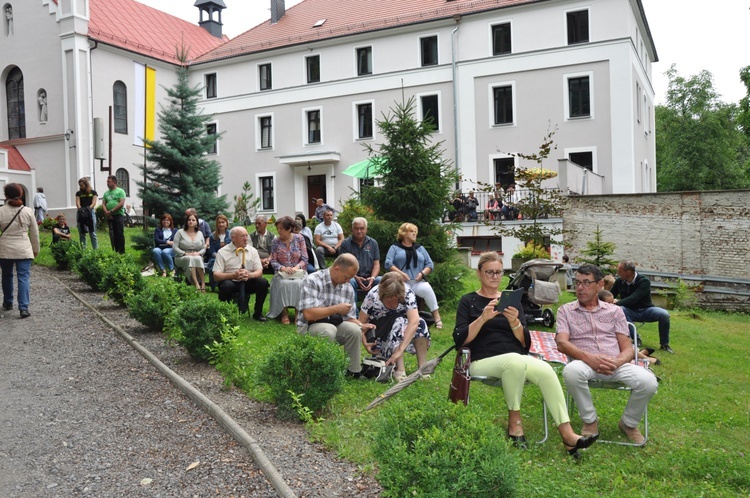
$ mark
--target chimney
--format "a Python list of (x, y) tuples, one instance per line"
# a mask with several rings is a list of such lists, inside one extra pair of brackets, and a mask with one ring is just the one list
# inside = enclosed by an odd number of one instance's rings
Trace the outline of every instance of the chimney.
[[(200, 15), (199, 26), (205, 29), (212, 35), (218, 38), (222, 38), (222, 31), (221, 12), (226, 6), (222, 0), (196, 0), (194, 6), (199, 7)], [(202, 18), (205, 12), (207, 16), (207, 19)], [(217, 13), (217, 17), (213, 15)]]
[(271, 0), (271, 24), (275, 24), (284, 16), (285, 12), (285, 0)]

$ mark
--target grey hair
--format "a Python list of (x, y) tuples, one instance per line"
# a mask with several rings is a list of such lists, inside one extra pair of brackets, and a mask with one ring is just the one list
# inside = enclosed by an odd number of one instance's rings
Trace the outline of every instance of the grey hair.
[(230, 238), (235, 235), (236, 235), (236, 233), (242, 229), (244, 229), (244, 227), (240, 226), (236, 226), (230, 229)]
[(636, 267), (634, 263), (632, 261), (628, 260), (622, 260), (620, 263), (625, 271), (634, 272), (636, 271)]
[(355, 224), (363, 224), (366, 229), (368, 227), (368, 223), (366, 219), (363, 217), (357, 217), (352, 220), (352, 228), (353, 228)]
[(267, 222), (267, 217), (264, 215), (263, 215), (260, 214), (255, 217), (255, 221)]

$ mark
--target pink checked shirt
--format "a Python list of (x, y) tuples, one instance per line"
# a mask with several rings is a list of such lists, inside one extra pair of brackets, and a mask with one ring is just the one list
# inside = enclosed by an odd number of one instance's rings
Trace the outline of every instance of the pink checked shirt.
[(599, 305), (594, 310), (587, 310), (579, 306), (579, 302), (575, 301), (564, 305), (558, 309), (557, 326), (557, 333), (568, 333), (572, 344), (585, 351), (596, 354), (602, 354), (614, 357), (620, 355), (620, 348), (616, 334), (628, 335), (627, 321), (621, 308), (616, 305), (599, 301)]

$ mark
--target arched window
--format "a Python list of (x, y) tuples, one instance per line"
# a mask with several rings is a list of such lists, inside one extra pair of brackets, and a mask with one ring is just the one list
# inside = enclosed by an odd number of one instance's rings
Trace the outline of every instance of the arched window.
[(114, 123), (114, 131), (117, 133), (126, 134), (128, 133), (127, 112), (127, 90), (126, 86), (123, 82), (118, 80), (113, 84), (113, 101)]
[(130, 182), (129, 178), (129, 174), (127, 170), (123, 168), (121, 168), (116, 171), (115, 175), (117, 179), (117, 186), (121, 188), (125, 191), (126, 196), (130, 196), (129, 182)]
[(26, 138), (25, 119), (24, 86), (22, 72), (18, 67), (14, 67), (8, 74), (6, 81), (6, 89), (9, 139)]

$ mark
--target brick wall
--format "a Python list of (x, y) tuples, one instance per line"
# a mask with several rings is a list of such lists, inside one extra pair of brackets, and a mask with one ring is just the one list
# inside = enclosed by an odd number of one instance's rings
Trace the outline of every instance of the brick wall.
[[(568, 252), (574, 261), (588, 241), (593, 240), (593, 233), (597, 226), (602, 230), (604, 240), (616, 244), (615, 259), (631, 259), (639, 267), (649, 271), (687, 275), (750, 279), (750, 190), (738, 191), (716, 191), (569, 197), (563, 217), (566, 243), (570, 245)], [(747, 305), (750, 299), (740, 298)]]

